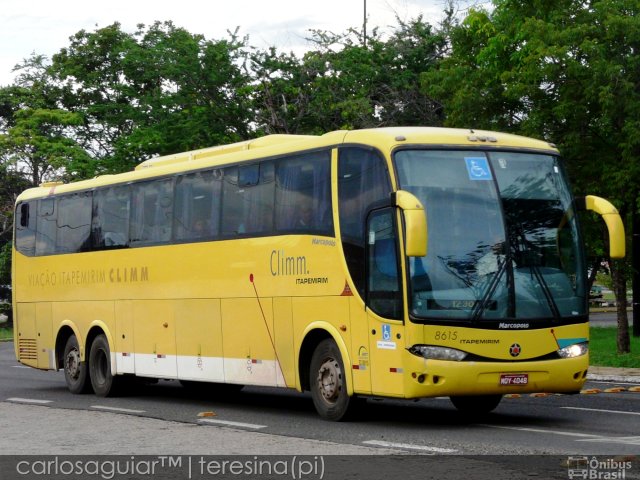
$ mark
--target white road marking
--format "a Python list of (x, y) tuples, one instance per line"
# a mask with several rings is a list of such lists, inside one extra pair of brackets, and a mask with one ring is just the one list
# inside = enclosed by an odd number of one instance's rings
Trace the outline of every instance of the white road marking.
[[(612, 443), (632, 445), (640, 445), (640, 437), (636, 436), (632, 437), (609, 437), (601, 435), (571, 432), (521, 427), (510, 427), (484, 424), (483, 426), (493, 428), (539, 433), (552, 434), (565, 436), (578, 437), (575, 441), (580, 442), (593, 442)], [(621, 412), (625, 414), (629, 412)]]
[(19, 368), (28, 369), (33, 368), (28, 366), (22, 365), (12, 365), (12, 368)]
[(601, 409), (586, 408), (580, 407), (561, 407), (559, 408), (565, 409), (585, 411), (598, 412), (618, 414), (636, 415), (640, 415), (640, 412), (617, 411), (613, 410)]
[(595, 439), (581, 439), (576, 441), (585, 442), (601, 442), (622, 444), (633, 445), (640, 445), (640, 437), (636, 436), (634, 437), (602, 437)]
[(7, 398), (6, 401), (11, 402), (19, 403), (36, 404), (46, 404), (54, 402), (50, 400), (33, 399), (23, 398), (13, 397), (11, 398)]
[(435, 453), (454, 453), (458, 450), (438, 447), (411, 444), (388, 442), (384, 441), (372, 440), (367, 441), (362, 441), (363, 444), (383, 447), (390, 448), (407, 449), (423, 451)]
[(585, 438), (602, 438), (598, 435), (574, 432), (559, 431), (555, 430), (540, 429), (524, 427), (513, 427), (493, 425), (485, 424), (481, 424), (480, 426), (492, 428), (520, 431), (538, 433), (553, 434), (557, 435), (578, 437)]
[(136, 414), (141, 413), (145, 413), (145, 411), (143, 410), (139, 410), (122, 408), (105, 406), (98, 405), (94, 405), (90, 407), (90, 408), (108, 411), (114, 412), (125, 413), (134, 413)]
[(252, 424), (239, 422), (230, 421), (222, 420), (204, 419), (200, 419), (197, 423), (202, 423), (213, 424), (217, 425), (234, 427), (252, 429), (258, 429), (267, 428), (267, 426), (263, 425)]

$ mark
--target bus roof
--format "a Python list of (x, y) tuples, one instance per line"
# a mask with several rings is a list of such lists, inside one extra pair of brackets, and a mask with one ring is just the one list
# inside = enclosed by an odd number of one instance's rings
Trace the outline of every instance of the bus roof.
[(457, 129), (433, 127), (389, 127), (347, 131), (335, 131), (320, 136), (306, 135), (269, 135), (256, 139), (153, 158), (142, 162), (132, 171), (119, 174), (103, 175), (91, 179), (65, 184), (58, 182), (45, 182), (39, 187), (28, 189), (19, 196), (17, 200), (22, 200), (122, 183), (187, 171), (251, 161), (261, 158), (265, 158), (345, 144), (366, 144), (387, 152), (399, 146), (420, 145), (504, 148), (518, 148), (558, 153), (554, 145), (544, 141), (509, 134), (471, 129)]

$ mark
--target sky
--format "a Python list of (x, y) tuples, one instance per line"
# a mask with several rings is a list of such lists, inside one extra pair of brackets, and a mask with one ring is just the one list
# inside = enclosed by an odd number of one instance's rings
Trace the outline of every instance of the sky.
[[(279, 50), (301, 54), (309, 44), (305, 41), (311, 28), (341, 33), (351, 27), (362, 28), (365, 0), (142, 0), (0, 0), (0, 87), (13, 82), (12, 68), (34, 53), (50, 56), (69, 45), (69, 37), (82, 29), (90, 31), (119, 22), (125, 31), (134, 32), (138, 23), (149, 25), (156, 21), (171, 20), (177, 26), (212, 40), (227, 38), (227, 30), (233, 31), (239, 26), (239, 36), (249, 35), (249, 44), (260, 49), (275, 46)], [(427, 22), (437, 26), (442, 17), (446, 0), (366, 0), (368, 32), (375, 27), (388, 32), (396, 25), (396, 15), (403, 20), (409, 20), (421, 14)]]

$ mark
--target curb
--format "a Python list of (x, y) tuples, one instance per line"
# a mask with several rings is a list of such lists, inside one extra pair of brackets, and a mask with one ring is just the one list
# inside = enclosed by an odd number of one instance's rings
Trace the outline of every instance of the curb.
[(630, 376), (618, 375), (596, 374), (587, 374), (587, 380), (598, 381), (610, 382), (625, 383), (636, 384), (640, 385), (640, 376)]

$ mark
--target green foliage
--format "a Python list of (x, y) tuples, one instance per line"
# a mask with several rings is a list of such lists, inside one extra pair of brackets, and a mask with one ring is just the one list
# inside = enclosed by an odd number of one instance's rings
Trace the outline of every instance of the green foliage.
[[(11, 283), (11, 272), (12, 250), (12, 243), (7, 241), (0, 249), (0, 314), (5, 314), (10, 319), (12, 318), (11, 303), (11, 291), (10, 287)], [(8, 303), (4, 303), (5, 299)]]
[(11, 285), (11, 264), (12, 246), (12, 242), (6, 242), (0, 249), (0, 285)]
[(609, 289), (612, 289), (613, 285), (613, 281), (612, 280), (611, 275), (605, 272), (601, 272), (597, 274), (596, 279), (596, 283), (599, 285), (604, 286)]
[(10, 327), (0, 327), (0, 341), (6, 341), (13, 340), (13, 329)]
[(316, 134), (338, 129), (349, 129), (396, 125), (437, 125), (442, 123), (441, 106), (420, 90), (418, 80), (421, 73), (434, 67), (446, 52), (446, 36), (441, 32), (437, 32), (420, 17), (407, 23), (399, 21), (398, 29), (385, 41), (374, 29), (364, 46), (359, 31), (352, 30), (340, 35), (313, 30), (311, 40), (316, 47), (299, 60), (295, 55), (278, 53), (275, 49), (255, 52), (251, 57), (251, 65), (257, 80), (254, 92), (257, 125), (265, 133), (301, 133)]
[(174, 26), (171, 22), (157, 22), (147, 28), (141, 24), (133, 35), (122, 31), (118, 23), (92, 32), (80, 31), (71, 38), (71, 44), (54, 56), (50, 71), (62, 86), (61, 103), (68, 110), (82, 113), (85, 123), (76, 133), (79, 143), (99, 161), (94, 163), (94, 173), (127, 171), (141, 160), (151, 157), (236, 141), (248, 137), (251, 110), (248, 103), (247, 90), (249, 78), (242, 68), (245, 60), (245, 42), (232, 34), (230, 40), (212, 41)]
[(513, 0), (496, 0), (492, 13), (481, 10), (472, 11), (460, 25), (451, 29), (452, 55), (442, 62), (438, 70), (424, 73), (421, 81), (425, 91), (446, 103), (447, 125), (507, 130), (556, 142), (566, 158), (570, 173), (580, 191), (600, 193), (616, 202), (623, 211), (636, 202), (638, 189), (627, 181), (638, 176), (640, 97), (637, 80), (640, 76), (640, 61), (637, 52), (640, 41), (639, 3), (625, 0), (605, 0), (590, 2), (573, 0), (524, 2)]
[(18, 175), (28, 180), (31, 185), (37, 185), (46, 179), (53, 177), (63, 177), (69, 180), (80, 177), (90, 157), (77, 143), (73, 137), (73, 129), (82, 123), (82, 118), (79, 114), (59, 108), (58, 103), (59, 91), (55, 86), (47, 70), (46, 57), (34, 55), (19, 67), (21, 72), (14, 85), (0, 89), (0, 159), (4, 174)]
[(0, 90), (0, 159), (35, 185), (49, 178), (72, 180), (129, 170), (144, 158), (238, 141), (266, 133), (307, 133), (320, 134), (330, 130), (418, 124), (439, 125), (443, 120), (441, 104), (420, 90), (419, 76), (437, 65), (447, 52), (448, 42), (445, 30), (438, 31), (419, 17), (406, 23), (399, 20), (397, 29), (384, 40), (374, 29), (364, 46), (359, 32), (353, 29), (339, 35), (317, 31), (312, 32), (313, 49), (301, 58), (271, 49), (250, 51), (246, 40), (231, 32), (227, 40), (210, 40), (167, 22), (142, 25), (133, 33), (123, 31), (119, 23), (91, 31), (81, 30), (70, 38), (70, 42), (50, 59), (35, 54), (18, 67), (20, 74), (15, 85)]
[(9, 128), (5, 135), (0, 136), (0, 149), (11, 165), (18, 169), (26, 167), (33, 184), (37, 185), (56, 172), (64, 169), (64, 176), (69, 179), (78, 178), (85, 178), (92, 171), (88, 167), (91, 163), (89, 156), (67, 133), (67, 128), (79, 125), (83, 120), (79, 114), (59, 109), (38, 109), (24, 108), (15, 113), (15, 125)]
[(5, 165), (0, 164), (0, 246), (12, 238), (13, 217), (14, 203), (19, 193), (30, 186), (30, 182), (21, 175), (11, 170)]

